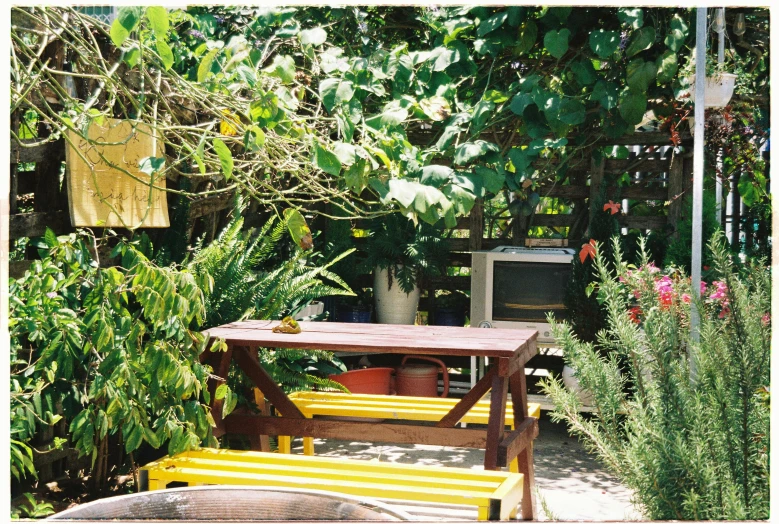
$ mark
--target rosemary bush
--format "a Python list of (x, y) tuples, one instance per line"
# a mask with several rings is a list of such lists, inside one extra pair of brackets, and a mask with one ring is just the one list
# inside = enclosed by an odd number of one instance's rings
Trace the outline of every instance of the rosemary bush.
[[(595, 416), (580, 414), (578, 398), (557, 380), (547, 380), (543, 387), (555, 404), (553, 419), (563, 420), (634, 494), (634, 502), (648, 519), (767, 519), (769, 510), (769, 435), (770, 269), (757, 262), (738, 269), (730, 259), (722, 233), (717, 232), (708, 245), (713, 258), (715, 279), (710, 285), (702, 284), (701, 300), (692, 298), (691, 283), (681, 270), (672, 270), (665, 274), (651, 264), (644, 243), (640, 241), (641, 265), (638, 269), (624, 262), (618, 243), (614, 242), (615, 263), (613, 272), (599, 253), (594, 262), (599, 300), (607, 309), (608, 326), (599, 332), (595, 343), (581, 342), (566, 324), (553, 323), (553, 331), (583, 388), (594, 395)], [(690, 316), (693, 305), (700, 311), (700, 339), (691, 337)]]

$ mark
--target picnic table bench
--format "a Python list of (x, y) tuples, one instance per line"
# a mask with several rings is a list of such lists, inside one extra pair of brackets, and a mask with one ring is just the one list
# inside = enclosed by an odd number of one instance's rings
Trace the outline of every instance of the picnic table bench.
[[(279, 321), (238, 321), (211, 329), (206, 332), (212, 339), (223, 338), (228, 348), (223, 352), (203, 352), (201, 360), (210, 364), (217, 379), (209, 382), (212, 414), (216, 423), (215, 437), (227, 433), (249, 435), (254, 450), (264, 448), (262, 436), (294, 436), (415, 444), (425, 444), (485, 449), (484, 470), (497, 471), (517, 459), (519, 472), (523, 475), (521, 503), (521, 517), (527, 520), (535, 519), (533, 458), (531, 444), (537, 433), (537, 420), (528, 413), (524, 364), (537, 353), (536, 342), (537, 332), (531, 330), (485, 329), (442, 326), (421, 326), (320, 322), (299, 322), (302, 332), (295, 334), (272, 332)], [(342, 352), (445, 356), (475, 356), (489, 358), (490, 369), (463, 398), (452, 404), (432, 426), (406, 419), (398, 423), (376, 422), (357, 417), (335, 420), (307, 417), (260, 364), (256, 351), (260, 347), (275, 348), (316, 349)], [(233, 360), (273, 406), (279, 417), (262, 414), (237, 413), (221, 418), (223, 400), (215, 399), (215, 389), (225, 377)], [(486, 428), (455, 427), (489, 391), (490, 397)], [(507, 398), (510, 389), (514, 401), (511, 408), (515, 429), (506, 431)], [(303, 460), (320, 459), (302, 456)]]

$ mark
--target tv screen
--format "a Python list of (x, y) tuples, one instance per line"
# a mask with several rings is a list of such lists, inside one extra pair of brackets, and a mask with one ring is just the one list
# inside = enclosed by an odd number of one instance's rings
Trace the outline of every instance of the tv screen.
[(495, 261), (493, 267), (493, 291), (492, 318), (496, 321), (545, 322), (547, 313), (552, 312), (557, 320), (565, 320), (564, 294), (571, 274), (571, 264), (551, 264), (547, 262), (529, 262)]

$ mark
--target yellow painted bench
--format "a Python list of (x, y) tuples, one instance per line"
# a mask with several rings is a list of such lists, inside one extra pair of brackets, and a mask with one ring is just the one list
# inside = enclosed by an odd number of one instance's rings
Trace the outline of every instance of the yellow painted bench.
[(140, 481), (142, 491), (164, 489), (169, 482), (184, 482), (191, 485), (256, 485), (326, 490), (344, 494), (376, 498), (434, 503), (477, 506), (479, 520), (506, 520), (514, 517), (522, 495), (523, 475), (518, 473), (476, 470), (448, 467), (435, 467), (316, 456), (293, 455), (265, 452), (207, 449), (203, 448), (160, 459), (141, 468)]
[[(307, 418), (318, 416), (345, 416), (384, 419), (428, 421), (437, 422), (452, 409), (459, 399), (367, 394), (353, 394), (333, 392), (297, 392), (289, 395), (290, 399)], [(490, 400), (481, 400), (459, 421), (471, 424), (487, 424), (490, 410)], [(291, 453), (291, 436), (278, 436), (279, 451), (283, 453)], [(513, 409), (512, 402), (508, 400), (506, 411), (506, 425), (514, 429)], [(305, 455), (314, 455), (313, 437), (303, 437)], [(540, 404), (528, 403), (528, 416), (540, 418)], [(518, 472), (516, 460), (511, 462), (511, 471)]]

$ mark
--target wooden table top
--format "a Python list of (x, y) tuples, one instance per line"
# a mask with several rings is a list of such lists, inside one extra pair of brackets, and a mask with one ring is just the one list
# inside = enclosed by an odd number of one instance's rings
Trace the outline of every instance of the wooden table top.
[(500, 357), (504, 358), (522, 356), (523, 362), (535, 355), (537, 332), (533, 330), (487, 329), (441, 326), (420, 326), (356, 323), (316, 322), (299, 322), (302, 332), (297, 334), (273, 333), (272, 328), (278, 325), (280, 321), (248, 320), (212, 328), (206, 331), (210, 337), (224, 339), (230, 345), (234, 346), (318, 349), (333, 351), (467, 356)]

